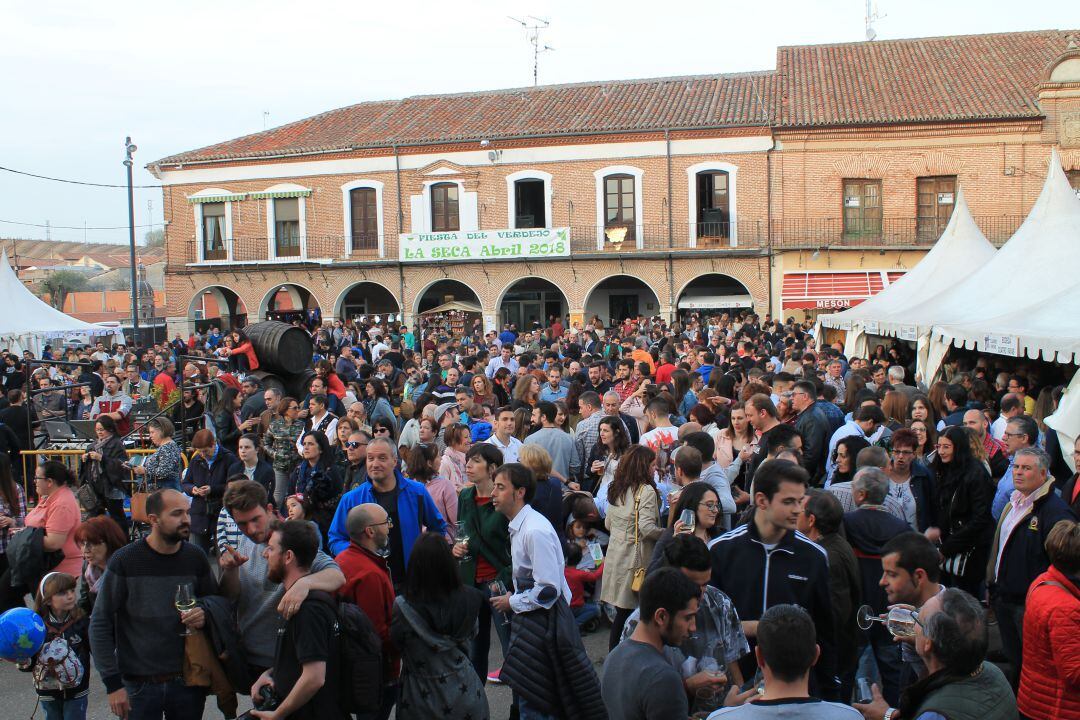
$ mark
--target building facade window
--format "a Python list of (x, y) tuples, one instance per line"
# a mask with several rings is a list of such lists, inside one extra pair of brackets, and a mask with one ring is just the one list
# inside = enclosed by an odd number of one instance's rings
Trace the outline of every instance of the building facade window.
[(227, 259), (227, 253), (226, 240), (227, 236), (226, 225), (226, 202), (201, 203), (202, 215), (202, 260), (210, 261)]
[(880, 179), (844, 179), (843, 184), (843, 214), (844, 234), (851, 236), (880, 236), (882, 229), (882, 183)]
[(301, 253), (301, 242), (299, 198), (278, 198), (273, 200), (274, 220), (274, 239), (276, 257), (299, 257)]
[(438, 183), (431, 186), (430, 190), (431, 198), (431, 232), (451, 232), (460, 230), (459, 189), (458, 185), (453, 183)]
[(635, 178), (628, 174), (612, 174), (604, 177), (603, 183), (604, 189), (604, 229), (609, 238), (615, 237), (609, 233), (612, 229), (623, 228), (627, 229), (622, 241), (636, 243), (635, 225), (637, 220), (635, 202), (636, 193), (635, 188)]
[(531, 169), (516, 172), (506, 176), (507, 192), (507, 227), (515, 229), (540, 228), (551, 227), (554, 222), (552, 210), (552, 175), (546, 172)]
[(703, 171), (696, 174), (697, 190), (697, 239), (726, 239), (731, 236), (730, 217), (729, 174), (724, 171)]
[(373, 250), (379, 247), (379, 231), (377, 194), (375, 188), (355, 188), (349, 191), (352, 250)]
[(936, 241), (941, 235), (951, 217), (956, 195), (956, 176), (917, 177), (917, 219), (916, 230), (919, 241)]

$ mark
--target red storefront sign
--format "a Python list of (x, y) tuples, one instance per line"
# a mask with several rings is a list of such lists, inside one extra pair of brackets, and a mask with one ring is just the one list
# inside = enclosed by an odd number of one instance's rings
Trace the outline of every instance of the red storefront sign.
[(882, 290), (901, 276), (904, 272), (866, 271), (818, 273), (785, 273), (783, 281), (782, 306), (787, 309), (843, 310), (859, 304)]

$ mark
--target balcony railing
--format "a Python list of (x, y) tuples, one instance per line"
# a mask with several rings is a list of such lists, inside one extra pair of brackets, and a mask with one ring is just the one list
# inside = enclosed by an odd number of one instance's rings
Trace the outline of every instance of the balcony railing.
[[(933, 245), (944, 231), (944, 223), (908, 218), (887, 218), (857, 223), (836, 218), (745, 219), (724, 223), (643, 223), (627, 229), (618, 243), (619, 232), (608, 233), (609, 228), (593, 225), (574, 225), (570, 227), (571, 255), (584, 257), (606, 254), (626, 254), (666, 252), (693, 253), (813, 249), (925, 249)], [(272, 238), (247, 236), (234, 238), (226, 243), (226, 252), (216, 251), (211, 254), (197, 254), (195, 244), (170, 240), (170, 260), (177, 264), (207, 264), (293, 263), (321, 261), (344, 262), (396, 262), (398, 258), (398, 235), (370, 238), (350, 248), (348, 238), (341, 235), (307, 235), (299, 245), (278, 243)], [(978, 216), (974, 219), (989, 241), (1000, 248), (1022, 223), (1024, 216)]]

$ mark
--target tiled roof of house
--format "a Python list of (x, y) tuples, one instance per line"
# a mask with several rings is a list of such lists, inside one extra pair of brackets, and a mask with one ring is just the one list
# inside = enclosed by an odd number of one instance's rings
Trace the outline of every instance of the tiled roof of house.
[(923, 38), (839, 44), (779, 47), (777, 54), (777, 126), (840, 125), (1040, 117), (1042, 113), (1037, 103), (1037, 87), (1050, 62), (1066, 50), (1069, 35), (1077, 31), (1043, 31)]
[(644, 131), (674, 128), (765, 126), (769, 121), (768, 105), (775, 73), (762, 72), (557, 85), (459, 94), (415, 96), (401, 100), (363, 103), (323, 113), (291, 124), (159, 160), (157, 164), (165, 165), (193, 161), (301, 154), (366, 147), (388, 147), (394, 144), (470, 141), (479, 139)]
[(276, 128), (164, 158), (155, 165), (320, 153), (372, 147), (504, 138), (753, 126), (805, 126), (1040, 117), (1036, 87), (1049, 63), (1065, 51), (1070, 31), (1042, 31), (784, 47), (778, 48), (776, 71), (585, 83), (443, 95), (416, 96), (400, 100), (367, 102), (330, 111)]

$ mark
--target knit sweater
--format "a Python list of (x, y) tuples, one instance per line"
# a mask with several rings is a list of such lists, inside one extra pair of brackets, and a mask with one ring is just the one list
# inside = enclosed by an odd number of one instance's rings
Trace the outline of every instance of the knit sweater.
[(176, 553), (165, 555), (152, 549), (146, 539), (118, 549), (109, 560), (90, 622), (90, 640), (94, 663), (109, 693), (122, 688), (122, 677), (179, 674), (183, 671), (184, 646), (179, 617), (174, 604), (178, 586), (184, 583), (190, 584), (196, 598), (217, 593), (217, 586), (205, 554), (193, 545), (184, 542)]

